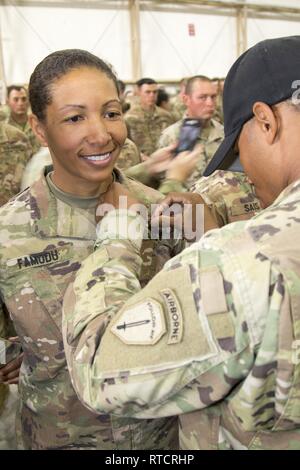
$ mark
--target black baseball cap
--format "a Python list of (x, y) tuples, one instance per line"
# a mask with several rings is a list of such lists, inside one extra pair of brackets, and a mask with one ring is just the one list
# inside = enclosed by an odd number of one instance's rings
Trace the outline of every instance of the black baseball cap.
[(300, 78), (300, 36), (292, 36), (261, 41), (240, 56), (230, 69), (225, 81), (223, 95), (224, 121), (225, 138), (204, 171), (204, 176), (208, 176), (217, 169), (225, 169), (234, 158), (234, 146), (244, 124), (253, 117), (252, 108), (255, 102), (261, 101), (269, 105), (273, 105), (292, 97), (297, 88), (299, 96)]

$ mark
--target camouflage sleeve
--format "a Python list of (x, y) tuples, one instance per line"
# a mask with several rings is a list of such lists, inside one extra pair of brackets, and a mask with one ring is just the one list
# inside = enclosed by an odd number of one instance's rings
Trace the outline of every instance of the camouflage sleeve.
[(124, 173), (129, 177), (133, 178), (142, 183), (148, 186), (156, 189), (158, 187), (159, 183), (156, 179), (156, 178), (150, 175), (146, 168), (145, 164), (143, 162), (141, 163), (133, 166), (125, 170)]
[(228, 171), (218, 170), (208, 177), (202, 177), (195, 182), (190, 191), (200, 194), (203, 199), (210, 209), (219, 227), (221, 227), (229, 223), (241, 220), (245, 220), (249, 219), (258, 213), (261, 209), (260, 203), (255, 194), (253, 186), (250, 182), (245, 174), (236, 172)]
[(99, 248), (83, 262), (74, 282), (67, 290), (64, 299), (64, 306), (63, 327), (65, 342), (65, 351), (71, 373), (71, 378), (80, 397), (83, 393), (84, 381), (81, 371), (77, 369), (76, 358), (79, 351), (83, 348), (85, 357), (89, 356), (96, 343), (86, 347), (84, 344), (88, 337), (96, 339), (96, 337), (101, 338), (108, 323), (126, 300), (135, 292), (140, 289), (139, 276), (142, 264), (140, 253), (143, 235), (135, 234), (135, 239), (127, 240), (127, 234), (123, 239), (119, 230), (116, 234), (116, 228), (120, 222), (128, 227), (137, 219), (129, 212), (120, 210), (111, 212), (103, 218), (98, 236)]
[(171, 192), (186, 192), (187, 188), (183, 182), (176, 180), (169, 179), (165, 179), (161, 184), (158, 189), (159, 192), (165, 195), (166, 195)]
[(172, 134), (174, 133), (170, 133), (168, 129), (164, 131), (163, 131), (159, 139), (157, 147), (158, 149), (166, 147), (170, 145), (176, 141), (176, 137)]
[[(259, 317), (261, 311), (267, 312), (270, 276), (270, 263), (255, 256), (243, 244), (244, 252), (240, 258), (220, 248), (231, 237), (233, 229), (229, 226), (223, 229), (213, 231), (166, 264), (164, 269), (141, 291), (137, 278), (139, 257), (136, 247), (131, 241), (100, 237), (98, 250), (85, 261), (72, 288), (68, 291), (64, 305), (63, 333), (68, 363), (71, 371), (73, 383), (81, 400), (90, 408), (98, 412), (142, 418), (180, 414), (206, 407), (228, 395), (232, 388), (244, 379), (253, 365), (255, 350), (265, 326), (265, 316)], [(270, 304), (275, 310), (280, 308), (281, 298), (280, 287), (272, 289)], [(119, 255), (113, 258), (108, 255), (117, 249)], [(241, 230), (241, 224), (236, 224), (235, 230)]]
[(6, 339), (10, 337), (16, 335), (11, 320), (8, 318), (5, 306), (1, 300), (0, 307), (0, 366), (8, 363), (17, 357), (18, 357), (21, 352), (21, 344), (17, 342), (13, 342)]

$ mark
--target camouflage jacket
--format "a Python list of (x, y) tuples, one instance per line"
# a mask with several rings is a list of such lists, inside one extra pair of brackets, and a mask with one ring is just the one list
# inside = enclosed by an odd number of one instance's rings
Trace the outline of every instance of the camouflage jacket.
[(222, 124), (224, 123), (224, 119), (223, 104), (223, 96), (219, 94), (217, 97), (216, 108), (213, 118)]
[(181, 98), (179, 95), (176, 95), (170, 99), (170, 103), (172, 112), (172, 114), (176, 120), (177, 121), (182, 119), (186, 111), (186, 107)]
[[(185, 182), (185, 186), (189, 189), (202, 175), (204, 170), (220, 145), (224, 137), (224, 130), (222, 125), (211, 118), (207, 127), (202, 130), (197, 142), (203, 145), (203, 151), (199, 153), (199, 159), (196, 168), (190, 176)], [(184, 119), (181, 120), (172, 125), (166, 129), (165, 129), (160, 138), (158, 144), (158, 148), (162, 148), (178, 141), (180, 130)], [(160, 179), (163, 180), (163, 174)]]
[[(3, 311), (0, 317), (0, 338), (4, 338), (0, 339), (0, 367), (6, 363), (6, 354), (7, 342), (3, 339), (8, 337), (7, 327), (8, 325), (8, 321), (6, 317), (4, 312)], [(4, 404), (8, 394), (9, 389), (7, 384), (0, 383), (0, 416), (3, 409), (4, 408)]]
[(127, 138), (123, 146), (117, 161), (116, 164), (117, 168), (124, 171), (140, 163), (141, 159), (138, 148), (137, 147), (134, 142)]
[(9, 113), (9, 109), (7, 105), (0, 105), (0, 121), (5, 121), (8, 117)]
[(128, 111), (125, 116), (125, 121), (129, 128), (129, 137), (136, 145), (139, 151), (149, 156), (157, 149), (158, 142), (161, 132), (173, 122), (171, 115), (166, 111), (159, 107), (155, 106), (154, 110), (145, 111), (140, 105), (137, 105)]
[[(86, 404), (99, 412), (109, 412), (121, 416), (144, 418), (180, 415), (180, 429), (181, 449), (300, 449), (300, 259), (299, 248), (300, 226), (300, 179), (285, 189), (273, 204), (248, 221), (239, 221), (209, 232), (203, 237), (165, 265), (163, 270), (141, 291), (136, 281), (136, 266), (139, 254), (137, 241), (117, 240), (118, 234), (114, 229), (118, 211), (109, 214), (105, 220), (108, 229), (99, 234), (97, 251), (84, 262), (73, 285), (67, 291), (64, 301), (63, 336), (75, 387)], [(125, 253), (116, 261), (109, 258), (107, 254), (117, 244)], [(114, 317), (100, 341), (99, 328), (104, 319)], [(109, 301), (100, 306), (94, 299), (104, 290)], [(90, 290), (90, 282), (96, 267), (102, 272)], [(128, 219), (135, 217), (127, 212)]]
[[(202, 177), (194, 183), (190, 190), (199, 194), (210, 209), (213, 216), (219, 228), (229, 223), (241, 220), (246, 220), (250, 218), (261, 210), (261, 206), (259, 201), (255, 194), (253, 186), (249, 181), (246, 175), (240, 172), (218, 170), (208, 177)], [(159, 192), (166, 194), (170, 192), (186, 192), (185, 186), (178, 181), (169, 179), (171, 180), (164, 180), (158, 188)], [(151, 186), (151, 179), (143, 178), (145, 174), (145, 165), (141, 164), (126, 170), (126, 174), (142, 182)]]
[(16, 128), (1, 121), (0, 124), (0, 207), (4, 204), (12, 197), (20, 191), (20, 185), (22, 176), (25, 166), (31, 155), (31, 147), (25, 134)]
[[(49, 190), (46, 180), (43, 176), (29, 188), (21, 193), (0, 209), (0, 289), (1, 297), (9, 311), (24, 351), (24, 359), (21, 370), (19, 387), (22, 404), (20, 422), (23, 445), (28, 449), (75, 449), (164, 449), (176, 448), (178, 434), (176, 418), (141, 421), (133, 419), (120, 419), (107, 415), (99, 416), (86, 409), (77, 398), (71, 383), (64, 352), (61, 330), (63, 296), (67, 287), (72, 281), (83, 260), (92, 252), (96, 236), (94, 208), (82, 209), (67, 204), (55, 198)], [(173, 242), (145, 240), (140, 281), (143, 286), (177, 249)], [(160, 194), (124, 177), (120, 172), (115, 170), (116, 179), (147, 206), (161, 199)], [(117, 247), (110, 251), (110, 256), (118, 258), (119, 252)], [(104, 291), (103, 298), (98, 297), (99, 305), (106, 301)]]
[(12, 126), (13, 126), (25, 133), (30, 143), (32, 149), (31, 154), (35, 154), (41, 147), (40, 143), (36, 137), (30, 125), (28, 119), (25, 124), (26, 125), (22, 125), (18, 123), (13, 119), (11, 115), (7, 118), (6, 122)]
[(211, 176), (201, 178), (192, 186), (191, 191), (199, 194), (210, 209), (219, 227), (221, 227), (229, 223), (241, 220), (247, 220), (253, 216), (261, 210), (260, 202), (255, 194), (253, 185), (249, 181), (245, 173), (219, 170), (216, 170)]

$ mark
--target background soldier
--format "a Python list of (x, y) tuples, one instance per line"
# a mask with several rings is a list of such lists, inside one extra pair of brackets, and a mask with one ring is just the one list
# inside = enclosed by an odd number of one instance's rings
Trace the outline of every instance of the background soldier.
[(166, 111), (156, 105), (156, 102), (158, 86), (154, 79), (147, 78), (142, 78), (136, 83), (138, 91), (139, 103), (135, 105), (126, 113), (125, 118), (127, 124), (129, 128), (129, 137), (137, 146), (140, 152), (148, 156), (154, 152), (157, 147), (159, 137), (162, 131), (173, 122), (171, 115)]
[[(223, 140), (224, 134), (223, 126), (212, 118), (215, 111), (217, 95), (213, 84), (209, 78), (202, 76), (195, 76), (190, 78), (187, 82), (185, 90), (185, 94), (183, 98), (186, 105), (186, 113), (184, 117), (199, 119), (201, 120), (201, 131), (197, 142), (202, 145), (202, 149), (199, 153), (197, 165), (193, 172), (185, 182), (186, 187), (190, 188), (193, 183), (201, 177), (205, 168)], [(158, 146), (161, 148), (178, 142), (180, 131), (184, 120), (182, 119), (164, 130), (159, 140)]]
[(182, 119), (186, 111), (186, 106), (184, 100), (185, 91), (188, 78), (184, 78), (180, 81), (179, 85), (180, 89), (178, 94), (171, 98), (170, 102), (172, 113), (175, 117), (176, 121)]
[(32, 151), (31, 146), (25, 134), (21, 131), (1, 120), (0, 125), (0, 207), (4, 204), (12, 197), (20, 191), (21, 178), (25, 167), (31, 155)]
[(7, 88), (7, 104), (10, 110), (10, 112), (6, 122), (11, 125), (19, 129), (26, 134), (30, 142), (32, 149), (32, 154), (36, 153), (40, 148), (41, 146), (33, 132), (29, 123), (28, 119), (28, 115), (29, 103), (26, 89), (23, 87), (15, 85), (12, 85)]

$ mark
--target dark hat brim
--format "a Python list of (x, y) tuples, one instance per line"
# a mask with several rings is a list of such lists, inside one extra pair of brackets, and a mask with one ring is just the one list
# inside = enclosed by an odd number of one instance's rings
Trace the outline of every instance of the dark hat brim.
[[(226, 169), (225, 161), (233, 160), (234, 156), (234, 146), (237, 139), (239, 135), (241, 129), (238, 128), (226, 137), (224, 139), (220, 146), (209, 163), (204, 172), (202, 176), (208, 176), (212, 174), (215, 170), (220, 169)], [(231, 165), (229, 163), (227, 166)]]

